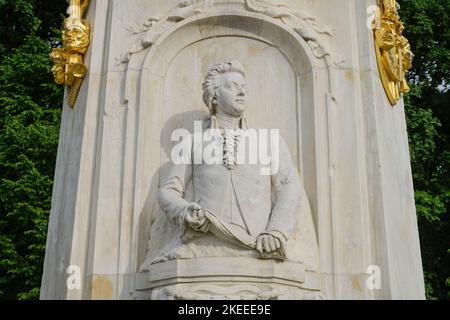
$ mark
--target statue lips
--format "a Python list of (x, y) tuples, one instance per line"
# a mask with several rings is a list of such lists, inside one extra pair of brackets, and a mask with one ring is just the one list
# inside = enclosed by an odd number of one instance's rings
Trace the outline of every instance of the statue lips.
[(235, 100), (233, 104), (227, 112), (230, 115), (234, 117), (241, 117), (246, 110), (246, 108), (245, 101), (241, 101)]

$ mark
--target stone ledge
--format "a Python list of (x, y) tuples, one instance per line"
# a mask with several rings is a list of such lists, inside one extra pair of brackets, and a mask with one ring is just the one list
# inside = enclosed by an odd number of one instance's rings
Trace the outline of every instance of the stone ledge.
[(236, 258), (217, 258), (179, 259), (153, 265), (148, 272), (136, 274), (136, 290), (147, 290), (170, 285), (186, 283), (225, 282), (237, 282), (275, 284), (290, 286), (309, 290), (320, 291), (320, 275), (316, 272), (305, 270), (304, 264), (289, 261), (281, 262), (277, 262), (273, 260), (257, 260), (250, 258), (234, 257)]

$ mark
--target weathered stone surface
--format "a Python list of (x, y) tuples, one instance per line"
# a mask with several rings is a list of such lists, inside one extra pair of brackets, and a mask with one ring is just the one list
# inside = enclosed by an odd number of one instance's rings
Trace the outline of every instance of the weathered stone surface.
[[(280, 1), (194, 1), (191, 7), (188, 1), (164, 0), (137, 0), (117, 1), (92, 1), (88, 14), (92, 30), (91, 45), (85, 58), (89, 69), (74, 109), (64, 108), (41, 295), (41, 299), (116, 299), (186, 297), (195, 298), (196, 291), (181, 282), (171, 283), (167, 292), (149, 290), (149, 273), (137, 272), (146, 259), (150, 230), (160, 209), (157, 203), (157, 194), (170, 160), (170, 135), (173, 130), (208, 114), (203, 102), (201, 84), (208, 68), (215, 62), (230, 58), (240, 60), (246, 69), (248, 96), (247, 117), (250, 123), (266, 128), (279, 128), (295, 165), (309, 201), (317, 240), (320, 277), (319, 289), (325, 299), (424, 299), (424, 288), (403, 102), (391, 107), (379, 78), (371, 30), (367, 29), (367, 7), (376, 4), (376, 0), (283, 0), (287, 7), (274, 7)], [(68, 265), (78, 265), (81, 271), (81, 288), (67, 289)], [(373, 265), (380, 267), (381, 289), (372, 290), (367, 285), (368, 267)], [(279, 290), (283, 287), (255, 283), (244, 277), (241, 282), (243, 286), (251, 282), (253, 292)], [(218, 296), (239, 295), (239, 288), (220, 288)], [(306, 295), (302, 286), (296, 298), (319, 298)], [(293, 296), (278, 294), (279, 299)], [(211, 283), (221, 283), (219, 279), (212, 279)]]

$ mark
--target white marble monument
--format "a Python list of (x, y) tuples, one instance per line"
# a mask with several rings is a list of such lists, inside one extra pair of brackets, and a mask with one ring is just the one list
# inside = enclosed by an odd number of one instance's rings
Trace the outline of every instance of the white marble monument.
[[(391, 95), (386, 91), (388, 79), (378, 64), (384, 52), (376, 50), (376, 41), (387, 38), (374, 36), (372, 11), (380, 3), (374, 0), (185, 0), (92, 0), (86, 12), (92, 38), (83, 60), (88, 70), (72, 107), (64, 106), (41, 295), (44, 299), (424, 299), (424, 288), (403, 102), (400, 95), (405, 85)], [(205, 155), (203, 147), (188, 143), (191, 163), (174, 162), (174, 133), (183, 128), (194, 141), (199, 124), (202, 130), (215, 129), (220, 161), (214, 164), (192, 163), (197, 154)], [(246, 142), (246, 134), (254, 129), (278, 132), (278, 139), (256, 144), (270, 155), (268, 163), (239, 163), (239, 154), (247, 154), (254, 144)], [(270, 170), (262, 174), (265, 164)]]

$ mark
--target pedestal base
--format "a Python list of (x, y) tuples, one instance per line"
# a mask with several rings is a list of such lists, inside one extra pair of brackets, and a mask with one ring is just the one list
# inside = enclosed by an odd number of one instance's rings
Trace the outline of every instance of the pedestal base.
[(233, 299), (271, 300), (278, 299), (282, 300), (291, 299), (301, 300), (322, 299), (323, 295), (320, 290), (320, 276), (317, 272), (306, 270), (304, 264), (286, 261), (282, 262), (277, 262), (273, 260), (259, 260), (248, 258), (200, 258), (202, 259), (175, 260), (153, 265), (148, 272), (137, 274), (136, 283), (140, 298), (160, 300), (180, 300)]

